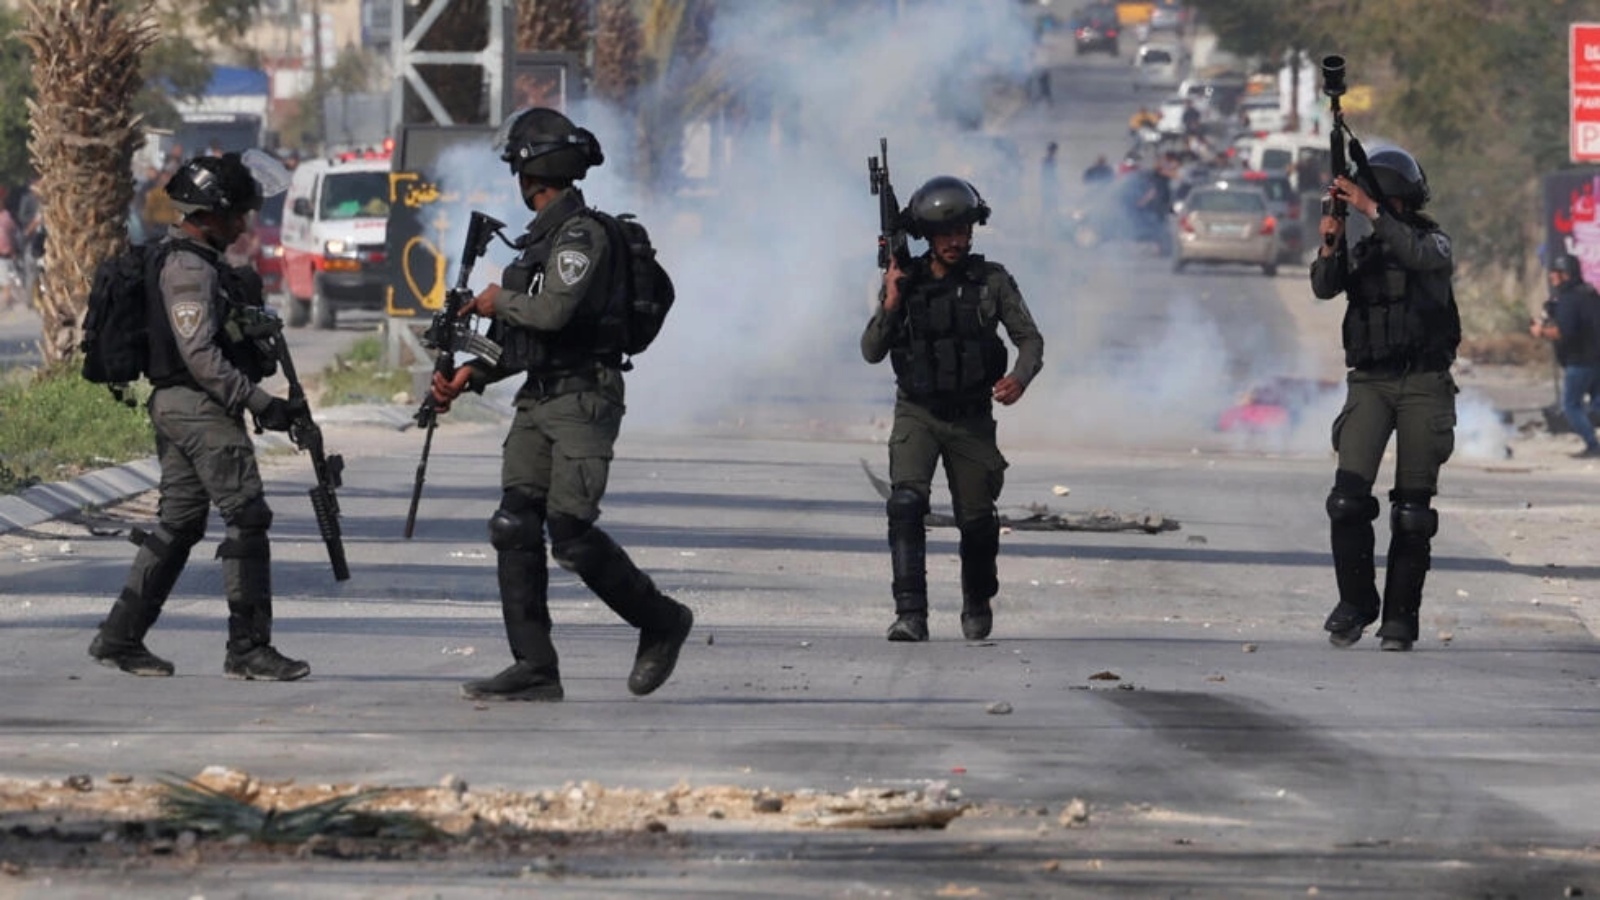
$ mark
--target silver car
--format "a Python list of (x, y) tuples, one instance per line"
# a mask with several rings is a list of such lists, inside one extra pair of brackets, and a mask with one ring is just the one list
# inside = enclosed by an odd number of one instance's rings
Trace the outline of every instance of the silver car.
[(1276, 275), (1278, 251), (1277, 222), (1270, 209), (1267, 198), (1259, 188), (1230, 185), (1226, 187), (1216, 186), (1198, 187), (1190, 192), (1179, 207), (1175, 225), (1177, 238), (1174, 256), (1174, 271), (1180, 272), (1190, 263), (1240, 263), (1259, 266), (1267, 277)]

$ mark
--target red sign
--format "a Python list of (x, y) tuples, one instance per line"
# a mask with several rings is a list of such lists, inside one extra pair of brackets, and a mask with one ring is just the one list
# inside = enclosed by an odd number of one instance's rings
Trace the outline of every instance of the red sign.
[(1600, 162), (1600, 23), (1573, 23), (1570, 28), (1569, 50), (1570, 54), (1570, 157), (1573, 162)]

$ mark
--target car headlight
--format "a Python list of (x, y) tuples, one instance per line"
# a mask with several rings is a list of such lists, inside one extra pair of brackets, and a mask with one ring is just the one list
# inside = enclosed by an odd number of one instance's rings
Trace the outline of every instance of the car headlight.
[(261, 249), (261, 256), (265, 259), (275, 259), (283, 256), (283, 249), (281, 245), (274, 244), (272, 245), (263, 245)]
[(324, 255), (329, 257), (354, 256), (355, 252), (355, 246), (346, 241), (341, 239), (332, 239), (325, 242), (324, 251)]

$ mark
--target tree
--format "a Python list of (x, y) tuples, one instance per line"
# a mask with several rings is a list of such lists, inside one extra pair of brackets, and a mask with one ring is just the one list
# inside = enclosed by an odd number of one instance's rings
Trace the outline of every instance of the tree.
[(15, 11), (0, 8), (0, 97), (10, 98), (9, 102), (0, 102), (0, 185), (12, 186), (26, 182), (31, 169), (27, 156), (28, 119), (26, 102), (34, 95), (25, 42), (20, 38), (21, 18)]
[(590, 0), (526, 0), (517, 4), (516, 45), (519, 50), (567, 52), (581, 54), (587, 50), (590, 21)]
[(89, 284), (96, 263), (126, 246), (126, 222), (133, 195), (130, 161), (142, 136), (131, 103), (142, 82), (139, 58), (157, 37), (148, 7), (134, 7), (111, 0), (53, 0), (28, 3), (22, 38), (32, 52), (36, 98), (28, 102), (32, 132), (27, 145), (38, 175), (46, 233), (46, 266), (33, 300), (45, 323), (41, 351), (47, 363), (70, 357), (78, 347)]

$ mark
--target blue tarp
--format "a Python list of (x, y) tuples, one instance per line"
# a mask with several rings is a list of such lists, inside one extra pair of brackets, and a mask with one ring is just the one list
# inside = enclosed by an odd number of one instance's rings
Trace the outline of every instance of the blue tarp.
[(217, 66), (213, 68), (212, 77), (204, 93), (208, 96), (232, 96), (265, 95), (269, 94), (269, 79), (267, 73), (260, 70), (227, 66)]

